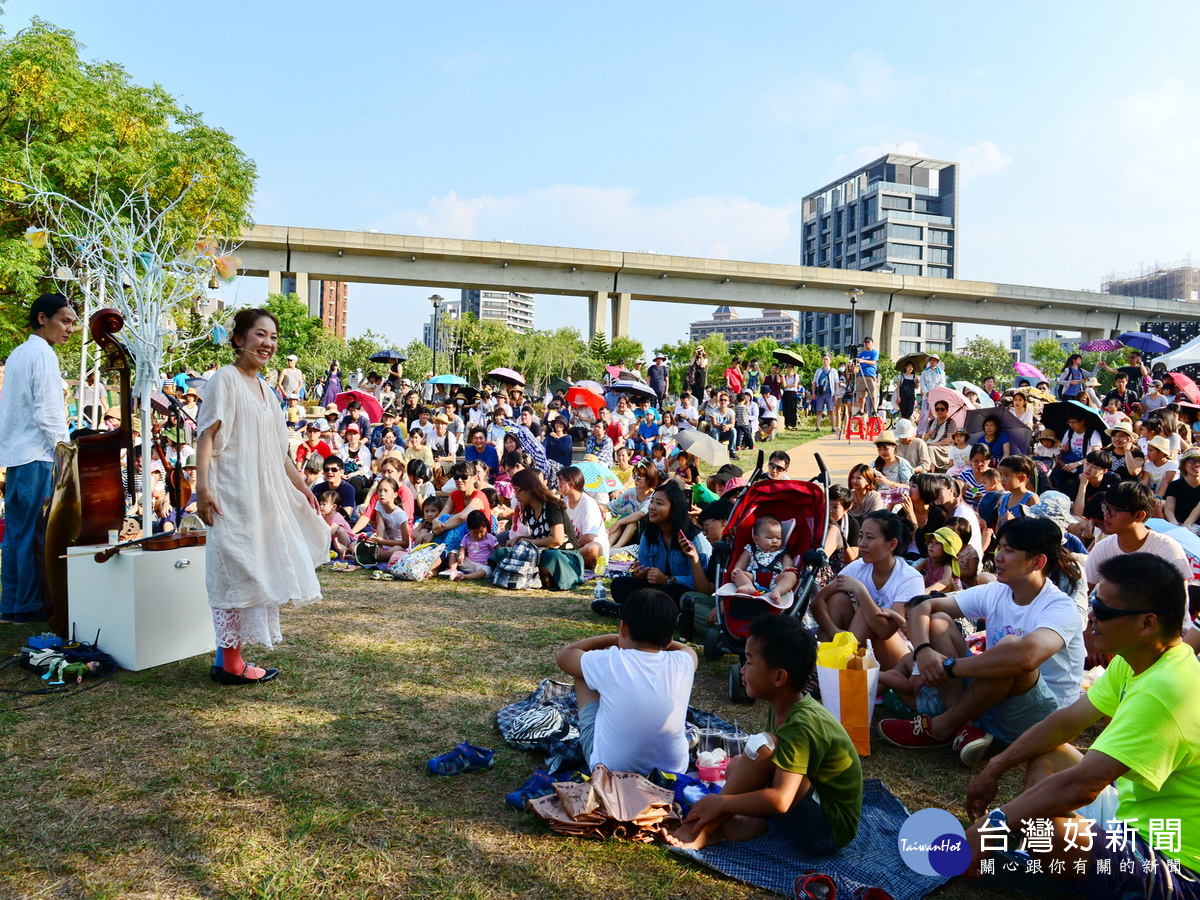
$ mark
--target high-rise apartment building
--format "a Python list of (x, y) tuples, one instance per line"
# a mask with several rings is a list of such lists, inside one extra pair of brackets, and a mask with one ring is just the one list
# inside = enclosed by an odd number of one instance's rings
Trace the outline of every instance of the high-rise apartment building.
[(532, 296), (507, 291), (469, 290), (463, 289), (461, 293), (460, 309), (463, 316), (470, 312), (480, 321), (492, 320), (501, 322), (517, 333), (527, 333), (533, 329), (535, 304)]
[(1022, 328), (1012, 328), (1011, 333), (1011, 348), (1018, 362), (1035, 363), (1029, 353), (1036, 342), (1046, 339), (1053, 339), (1067, 352), (1072, 352), (1080, 340), (1076, 338), (1069, 338), (1054, 330), (1048, 329)]
[[(326, 330), (344, 339), (347, 337), (348, 315), (348, 284), (344, 282), (311, 279), (307, 282), (309, 296), (298, 298), (307, 304), (311, 313), (320, 317)], [(285, 295), (297, 293), (297, 279), (292, 276), (285, 276), (281, 283), (281, 291)]]
[(799, 331), (798, 320), (776, 309), (763, 309), (761, 317), (742, 318), (728, 306), (719, 306), (711, 319), (691, 323), (689, 339), (695, 342), (715, 333), (724, 335), (729, 344), (739, 343), (748, 344), (761, 338), (772, 338), (781, 345), (790, 344), (797, 339)]
[[(802, 203), (801, 261), (803, 265), (888, 272), (935, 278), (956, 278), (956, 248), (958, 164), (890, 153), (805, 196)], [(854, 335), (849, 314), (800, 312), (800, 341), (842, 351), (866, 335)], [(922, 350), (952, 351), (955, 339), (953, 322), (906, 319), (901, 322), (900, 354)]]

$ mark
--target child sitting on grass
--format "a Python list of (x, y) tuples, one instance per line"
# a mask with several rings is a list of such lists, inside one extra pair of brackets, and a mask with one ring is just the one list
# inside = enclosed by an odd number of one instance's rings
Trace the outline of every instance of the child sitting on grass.
[(490, 524), (485, 514), (479, 510), (472, 510), (467, 517), (468, 534), (464, 536), (458, 551), (449, 553), (447, 569), (441, 574), (452, 580), (482, 580), (488, 578), (492, 571), (488, 563), (488, 558), (493, 550), (499, 545), (495, 535), (491, 533)]
[(672, 640), (679, 610), (670, 595), (651, 587), (633, 591), (621, 605), (619, 633), (584, 638), (560, 650), (555, 658), (560, 670), (573, 677), (579, 713), (580, 742), (589, 766), (603, 764), (611, 771), (647, 775), (654, 769), (681, 773), (687, 769), (688, 748), (685, 730), (687, 709), (698, 657), (687, 645)]
[(407, 549), (410, 545), (410, 533), (408, 516), (399, 502), (400, 486), (393, 476), (382, 476), (377, 485), (377, 501), (373, 517), (374, 533), (368, 540), (376, 546), (376, 561), (387, 561), (398, 549)]
[(429, 497), (424, 500), (421, 505), (422, 518), (414, 527), (412, 535), (412, 543), (413, 547), (433, 542), (434, 538), (433, 526), (436, 524), (441, 513), (442, 503), (435, 497)]
[(319, 498), (320, 514), (329, 527), (331, 538), (331, 547), (339, 560), (344, 560), (347, 552), (353, 540), (350, 525), (339, 509), (340, 498), (337, 492), (329, 490), (322, 493)]
[(815, 855), (829, 855), (851, 842), (857, 833), (863, 797), (863, 772), (854, 746), (842, 725), (818, 702), (803, 691), (816, 664), (817, 643), (795, 616), (761, 616), (752, 621), (741, 678), (749, 696), (768, 703), (767, 731), (774, 733), (776, 748), (772, 754), (763, 749), (755, 759), (740, 754), (728, 762), (724, 790), (699, 798), (680, 827), (666, 837), (671, 844), (697, 850), (720, 840), (747, 841), (766, 833), (771, 817), (800, 850)]
[(916, 563), (914, 568), (923, 574), (926, 591), (945, 593), (961, 589), (959, 564), (958, 557), (962, 550), (962, 538), (950, 527), (942, 527), (931, 533), (926, 535), (927, 556)]
[(797, 579), (792, 558), (783, 546), (782, 525), (779, 519), (770, 515), (759, 516), (755, 523), (752, 535), (752, 544), (745, 548), (732, 569), (731, 578), (739, 594), (756, 597), (761, 596), (774, 606), (782, 606), (781, 598), (795, 587)]

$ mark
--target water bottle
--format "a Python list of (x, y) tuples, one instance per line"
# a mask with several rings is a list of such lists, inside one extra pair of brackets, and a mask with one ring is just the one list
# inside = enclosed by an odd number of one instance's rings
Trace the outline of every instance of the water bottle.
[(605, 601), (607, 597), (605, 585), (601, 579), (597, 578), (595, 581), (595, 585), (593, 593), (594, 601)]

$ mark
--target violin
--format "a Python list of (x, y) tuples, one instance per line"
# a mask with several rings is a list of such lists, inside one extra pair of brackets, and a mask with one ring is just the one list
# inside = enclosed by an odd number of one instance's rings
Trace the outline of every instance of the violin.
[(204, 546), (206, 542), (206, 535), (204, 531), (188, 532), (174, 531), (137, 539), (113, 545), (94, 554), (94, 558), (97, 563), (104, 563), (122, 550), (138, 546), (147, 551), (160, 551), (171, 550), (194, 546)]

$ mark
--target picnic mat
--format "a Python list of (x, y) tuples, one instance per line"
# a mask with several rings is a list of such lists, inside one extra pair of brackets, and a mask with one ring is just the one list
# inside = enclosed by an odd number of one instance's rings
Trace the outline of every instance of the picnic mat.
[[(497, 714), (497, 728), (506, 742), (514, 748), (538, 752), (544, 755), (546, 770), (552, 772), (560, 769), (586, 767), (578, 737), (578, 712), (573, 684), (548, 678), (542, 680), (536, 689), (528, 695), (500, 709)], [(723, 731), (733, 731), (733, 726), (713, 713), (689, 707), (687, 713), (687, 725), (696, 728), (717, 728)]]
[(670, 849), (732, 878), (791, 897), (797, 877), (817, 872), (827, 875), (836, 883), (839, 896), (852, 897), (860, 887), (881, 887), (896, 900), (918, 900), (950, 879), (921, 875), (909, 868), (901, 859), (898, 848), (899, 831), (910, 813), (879, 779), (864, 779), (864, 803), (856, 839), (836, 854), (820, 857), (803, 854), (773, 823), (766, 835), (747, 842), (721, 842), (698, 851), (675, 848)]

